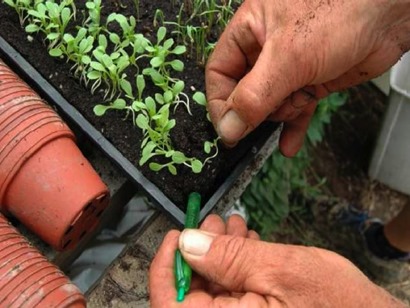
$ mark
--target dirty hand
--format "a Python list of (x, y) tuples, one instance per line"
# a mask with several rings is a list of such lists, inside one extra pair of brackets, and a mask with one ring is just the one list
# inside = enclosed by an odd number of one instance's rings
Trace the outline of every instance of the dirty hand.
[(389, 0), (347, 0), (343, 1), (303, 0), (285, 1), (247, 0), (240, 7), (220, 38), (213, 54), (208, 62), (206, 70), (206, 87), (209, 113), (219, 135), (226, 144), (234, 145), (241, 139), (266, 119), (285, 122), (280, 141), (280, 149), (285, 156), (293, 156), (302, 146), (305, 134), (318, 100), (333, 92), (341, 90), (378, 76), (392, 66), (410, 46), (410, 0), (393, 1)]
[[(235, 215), (230, 218), (226, 224), (217, 215), (211, 215), (205, 220), (200, 229), (201, 231), (189, 229), (182, 232), (172, 231), (166, 236), (150, 268), (150, 298), (152, 307), (293, 307), (405, 307), (386, 292), (372, 283), (355, 267), (349, 261), (338, 255), (321, 249), (275, 244), (260, 241), (256, 233), (248, 230), (243, 219)], [(176, 302), (177, 296), (174, 279), (174, 254), (178, 246), (186, 260), (198, 275), (194, 275), (190, 291), (181, 304)]]

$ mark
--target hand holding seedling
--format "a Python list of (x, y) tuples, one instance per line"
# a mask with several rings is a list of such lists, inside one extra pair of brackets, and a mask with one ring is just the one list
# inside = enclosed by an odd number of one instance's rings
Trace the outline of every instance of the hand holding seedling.
[[(348, 260), (334, 253), (321, 249), (269, 243), (261, 241), (256, 233), (248, 230), (243, 219), (236, 215), (230, 217), (226, 224), (217, 215), (209, 215), (199, 230), (187, 229), (181, 233), (177, 231), (171, 231), (165, 238), (151, 266), (150, 273), (150, 298), (152, 307), (293, 307), (405, 307), (385, 291), (371, 282)], [(174, 279), (174, 254), (178, 246), (185, 259), (197, 274), (193, 276), (190, 291), (182, 303), (177, 303)]]
[(410, 46), (410, 1), (368, 0), (326, 1), (317, 0), (269, 1), (250, 0), (243, 3), (222, 35), (211, 58), (208, 62), (206, 73), (208, 108), (217, 131), (227, 145), (233, 145), (265, 120), (284, 121), (284, 127), (280, 140), (280, 149), (285, 156), (293, 156), (303, 144), (304, 136), (318, 100), (333, 92), (341, 90), (376, 77), (391, 67)]

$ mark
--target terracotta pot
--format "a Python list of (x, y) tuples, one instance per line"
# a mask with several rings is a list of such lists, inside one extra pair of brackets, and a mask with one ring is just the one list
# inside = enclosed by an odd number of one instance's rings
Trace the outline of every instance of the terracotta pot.
[(98, 224), (99, 217), (108, 205), (109, 197), (108, 189), (75, 144), (73, 133), (55, 112), (52, 108), (45, 104), (34, 92), (0, 61), (0, 206), (3, 213), (12, 214), (38, 236), (58, 250), (69, 249), (73, 247), (89, 232)]
[[(0, 252), (9, 251), (0, 255), (0, 307), (54, 307), (58, 308), (85, 307), (86, 303), (84, 297), (75, 285), (72, 284), (64, 274), (53, 265), (24, 239), (7, 221), (4, 216), (0, 214)], [(10, 239), (18, 239), (18, 241), (11, 242)]]

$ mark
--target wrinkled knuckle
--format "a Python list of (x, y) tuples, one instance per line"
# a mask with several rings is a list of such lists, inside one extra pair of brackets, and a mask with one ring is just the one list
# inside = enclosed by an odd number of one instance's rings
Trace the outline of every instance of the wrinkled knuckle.
[(241, 237), (233, 237), (226, 241), (219, 247), (222, 251), (220, 255), (221, 255), (219, 262), (222, 270), (217, 274), (221, 277), (217, 277), (218, 279), (222, 278), (229, 281), (232, 286), (236, 289), (241, 289), (242, 282), (240, 278), (240, 275), (244, 269), (245, 264), (244, 260), (246, 259), (246, 253), (244, 248), (246, 244), (246, 239)]

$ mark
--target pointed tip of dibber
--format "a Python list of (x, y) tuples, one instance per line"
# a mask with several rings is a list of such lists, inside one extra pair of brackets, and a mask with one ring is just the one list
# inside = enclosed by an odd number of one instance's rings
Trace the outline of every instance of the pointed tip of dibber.
[(184, 288), (180, 287), (178, 290), (177, 297), (177, 302), (182, 302), (184, 300), (185, 296), (185, 292)]

